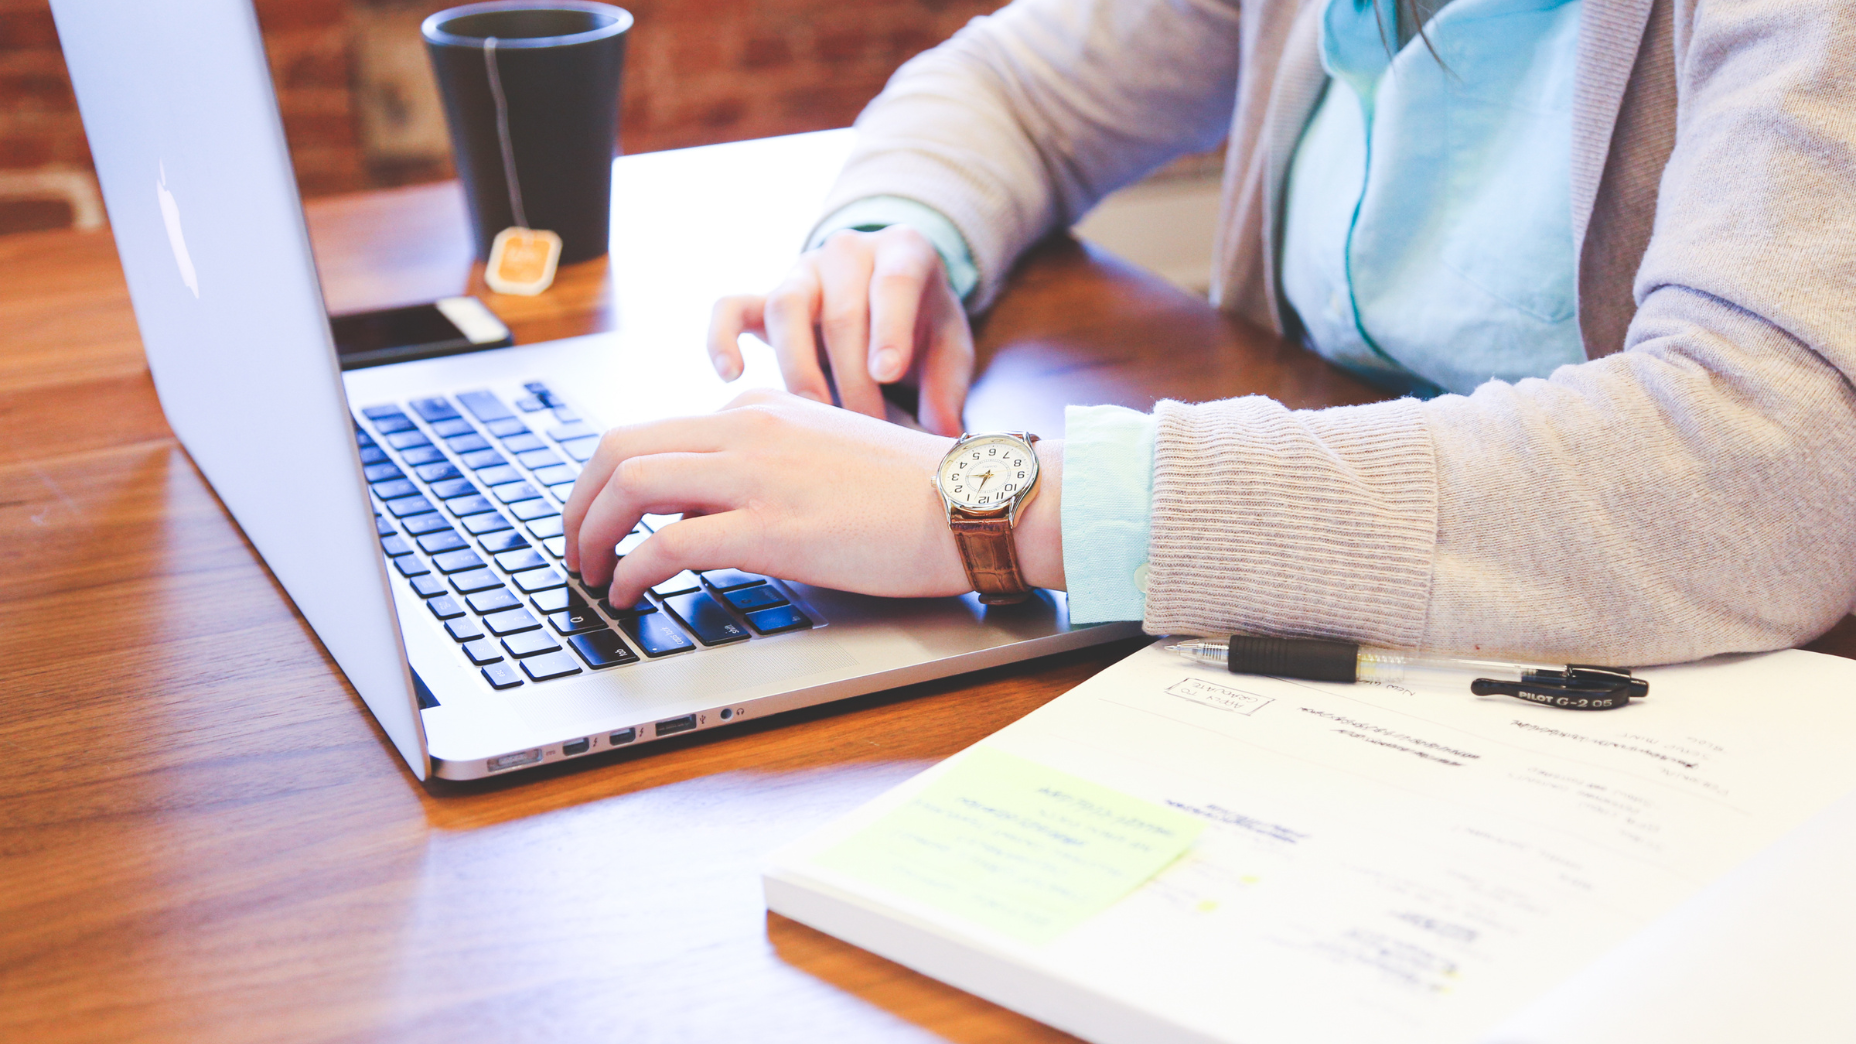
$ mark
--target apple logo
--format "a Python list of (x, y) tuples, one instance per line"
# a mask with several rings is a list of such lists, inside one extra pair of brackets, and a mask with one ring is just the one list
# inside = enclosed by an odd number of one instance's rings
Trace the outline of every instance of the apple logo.
[(177, 202), (167, 187), (164, 164), (158, 162), (159, 176), (157, 184), (158, 200), (169, 242), (179, 268), (182, 280), (197, 299), (199, 295), (197, 274), (184, 239)]

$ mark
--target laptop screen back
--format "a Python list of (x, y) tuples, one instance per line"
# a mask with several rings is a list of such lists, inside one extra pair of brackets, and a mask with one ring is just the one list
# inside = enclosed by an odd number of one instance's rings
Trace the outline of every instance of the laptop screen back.
[(425, 743), (283, 132), (254, 13), (249, 0), (54, 0), (53, 10), (156, 388), (168, 423), (420, 779), (427, 774)]

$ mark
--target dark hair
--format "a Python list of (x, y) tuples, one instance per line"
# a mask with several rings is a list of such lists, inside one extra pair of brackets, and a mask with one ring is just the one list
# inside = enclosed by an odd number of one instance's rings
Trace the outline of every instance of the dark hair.
[[(1383, 10), (1377, 20), (1382, 39), (1389, 55), (1397, 52), (1396, 26), (1400, 18), (1408, 19), (1416, 34), (1434, 58), (1442, 65), (1442, 60), (1424, 27), (1424, 19), (1417, 0), (1389, 0), (1392, 6), (1392, 14), (1394, 21), (1394, 34), (1391, 38), (1386, 36)], [(1370, 5), (1377, 10), (1385, 0), (1354, 0), (1357, 9), (1363, 9)]]

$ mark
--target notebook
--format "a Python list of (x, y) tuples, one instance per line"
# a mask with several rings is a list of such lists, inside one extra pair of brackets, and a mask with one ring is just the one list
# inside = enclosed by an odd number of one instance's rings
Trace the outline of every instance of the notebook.
[[(1856, 662), (1797, 650), (1650, 670), (1651, 696), (1624, 709), (1583, 714), (1443, 688), (1321, 683), (1227, 674), (1148, 647), (1016, 723), (775, 854), (763, 877), (768, 908), (1092, 1042), (1216, 1041), (1267, 1044), (1644, 1039), (1643, 1028), (1681, 1023), (1696, 1031), (1748, 1023), (1732, 992), (1684, 990), (1683, 975), (1782, 977), (1775, 953), (1821, 982), (1826, 969), (1856, 970), (1837, 917), (1811, 918), (1812, 898), (1796, 891), (1856, 870), (1856, 756)], [(1827, 993), (1819, 1011), (1791, 1012), (1787, 1039), (1856, 1039), (1856, 1013)], [(1617, 1038), (1604, 1030), (1633, 1019), (1637, 1036)], [(1785, 837), (1826, 810), (1814, 830)]]

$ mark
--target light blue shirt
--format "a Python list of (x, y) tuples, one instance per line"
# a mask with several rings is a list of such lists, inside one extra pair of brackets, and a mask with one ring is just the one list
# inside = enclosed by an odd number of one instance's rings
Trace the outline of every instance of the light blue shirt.
[(1351, 0), (1329, 0), (1322, 26), (1321, 57), (1332, 79), (1287, 172), (1282, 285), (1318, 354), (1384, 388), (1427, 396), (1441, 391), (1467, 393), (1491, 378), (1514, 381), (1585, 360), (1575, 309), (1575, 255), (1570, 216), (1571, 110), (1581, 0), (1452, 0), (1427, 26), (1437, 57), (1416, 37), (1388, 57), (1392, 2), (1360, 7)]
[[(1487, 380), (1541, 376), (1585, 358), (1575, 310), (1576, 258), (1570, 225), (1571, 96), (1581, 0), (1453, 0), (1426, 26), (1443, 66), (1417, 37), (1388, 57), (1385, 41), (1398, 38), (1389, 16), (1382, 32), (1374, 4), (1328, 0), (1320, 48), (1331, 82), (1293, 157), (1286, 192), (1282, 284), (1316, 353), (1382, 386), (1419, 395), (1470, 391)], [(1062, 529), (1071, 621), (1081, 624), (1144, 617), (1156, 425), (1153, 417), (1122, 407), (1069, 407), (1066, 428)], [(910, 223), (937, 245), (950, 269), (978, 282), (969, 249), (945, 216), (914, 201), (880, 197), (851, 204), (822, 222), (813, 242), (840, 228)], [(974, 283), (954, 284), (964, 298)]]

